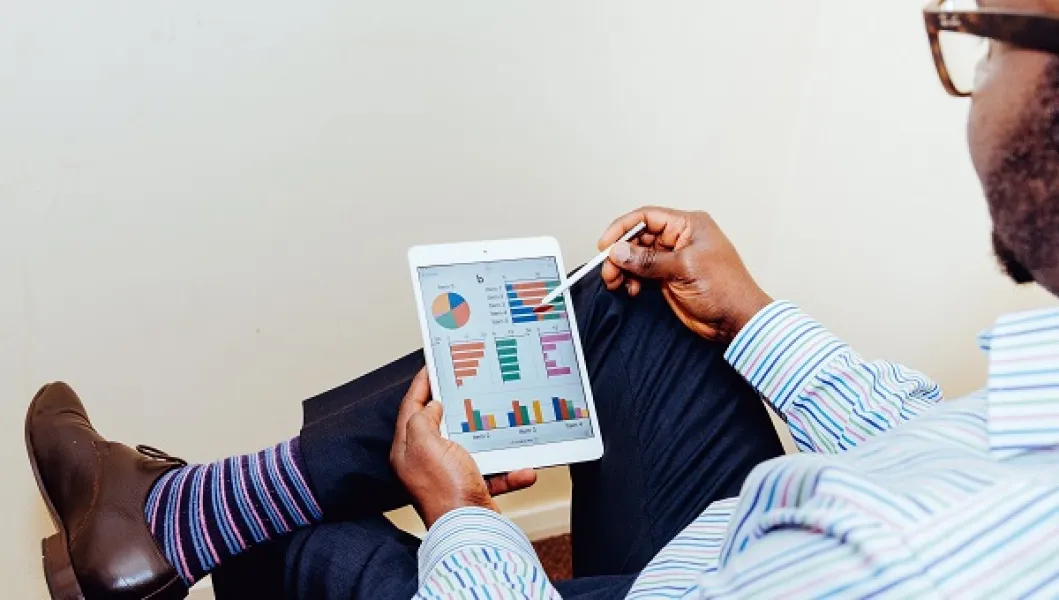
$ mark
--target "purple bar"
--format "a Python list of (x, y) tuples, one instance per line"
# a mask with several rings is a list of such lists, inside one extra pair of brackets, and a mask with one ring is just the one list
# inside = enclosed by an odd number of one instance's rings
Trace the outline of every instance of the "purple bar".
[(557, 362), (553, 360), (546, 360), (545, 363), (547, 368), (551, 369), (557, 367)]
[(549, 377), (553, 376), (568, 375), (571, 373), (571, 369), (568, 367), (564, 367), (560, 368), (551, 368), (547, 369), (547, 374)]
[(546, 335), (542, 335), (540, 338), (543, 347), (544, 344), (553, 344), (557, 342), (568, 341), (572, 341), (571, 332), (565, 332), (563, 333), (554, 334)]

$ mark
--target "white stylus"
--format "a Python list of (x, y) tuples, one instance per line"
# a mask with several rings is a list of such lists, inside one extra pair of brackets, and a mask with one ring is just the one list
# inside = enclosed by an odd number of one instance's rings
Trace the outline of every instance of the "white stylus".
[[(607, 258), (614, 244), (612, 244), (575, 272), (563, 283), (552, 291), (540, 301), (542, 306), (549, 304), (559, 297), (591, 271), (603, 263)], [(646, 222), (640, 222), (621, 237), (619, 241), (627, 242), (635, 238), (646, 226)]]

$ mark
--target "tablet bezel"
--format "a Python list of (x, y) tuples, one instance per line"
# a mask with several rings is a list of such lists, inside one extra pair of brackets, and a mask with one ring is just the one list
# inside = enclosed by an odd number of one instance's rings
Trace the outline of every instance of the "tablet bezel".
[[(560, 279), (564, 278), (566, 273), (558, 241), (551, 237), (527, 238), (414, 246), (408, 250), (408, 258), (427, 367), (433, 397), (440, 398), (437, 369), (427, 319), (428, 314), (425, 305), (418, 271), (419, 267), (427, 267), (510, 260), (551, 258), (555, 260)], [(591, 438), (505, 449), (475, 452), (470, 452), (483, 475), (508, 472), (522, 468), (536, 468), (596, 460), (603, 454), (603, 441), (582, 348), (575, 310), (568, 290), (564, 296), (578, 369), (589, 413), (593, 434)], [(442, 437), (449, 438), (443, 421), (440, 429)]]

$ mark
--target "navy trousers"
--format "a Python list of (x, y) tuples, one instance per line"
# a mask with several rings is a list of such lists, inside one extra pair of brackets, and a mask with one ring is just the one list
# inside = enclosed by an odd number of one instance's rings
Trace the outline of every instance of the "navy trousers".
[[(621, 598), (652, 557), (714, 501), (737, 495), (749, 471), (760, 462), (781, 455), (782, 448), (758, 394), (723, 360), (724, 346), (699, 339), (676, 319), (657, 288), (647, 284), (637, 299), (604, 290), (599, 277), (589, 277), (572, 292), (605, 449), (603, 459), (570, 467), (573, 489), (571, 522), (574, 580), (556, 583), (565, 598)], [(224, 566), (214, 577), (219, 597), (248, 597), (248, 585), (283, 590), (289, 598), (410, 598), (417, 588), (416, 538), (393, 527), (380, 513), (409, 504), (409, 498), (387, 462), (398, 406), (414, 375), (424, 364), (419, 350), (362, 377), (305, 402), (301, 446), (313, 490), (324, 508), (325, 522), (301, 531)], [(271, 579), (261, 574), (269, 556), (283, 567)]]

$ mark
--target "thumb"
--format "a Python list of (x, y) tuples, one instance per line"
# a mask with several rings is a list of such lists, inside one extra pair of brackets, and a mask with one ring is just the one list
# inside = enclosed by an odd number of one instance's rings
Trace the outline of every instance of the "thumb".
[(613, 246), (609, 257), (611, 261), (623, 270), (640, 277), (651, 279), (669, 279), (681, 275), (681, 265), (675, 252), (651, 247), (644, 247), (620, 241)]
[(443, 407), (441, 402), (432, 399), (415, 417), (413, 425), (418, 428), (426, 428), (427, 430), (436, 432), (440, 427), (443, 414)]

